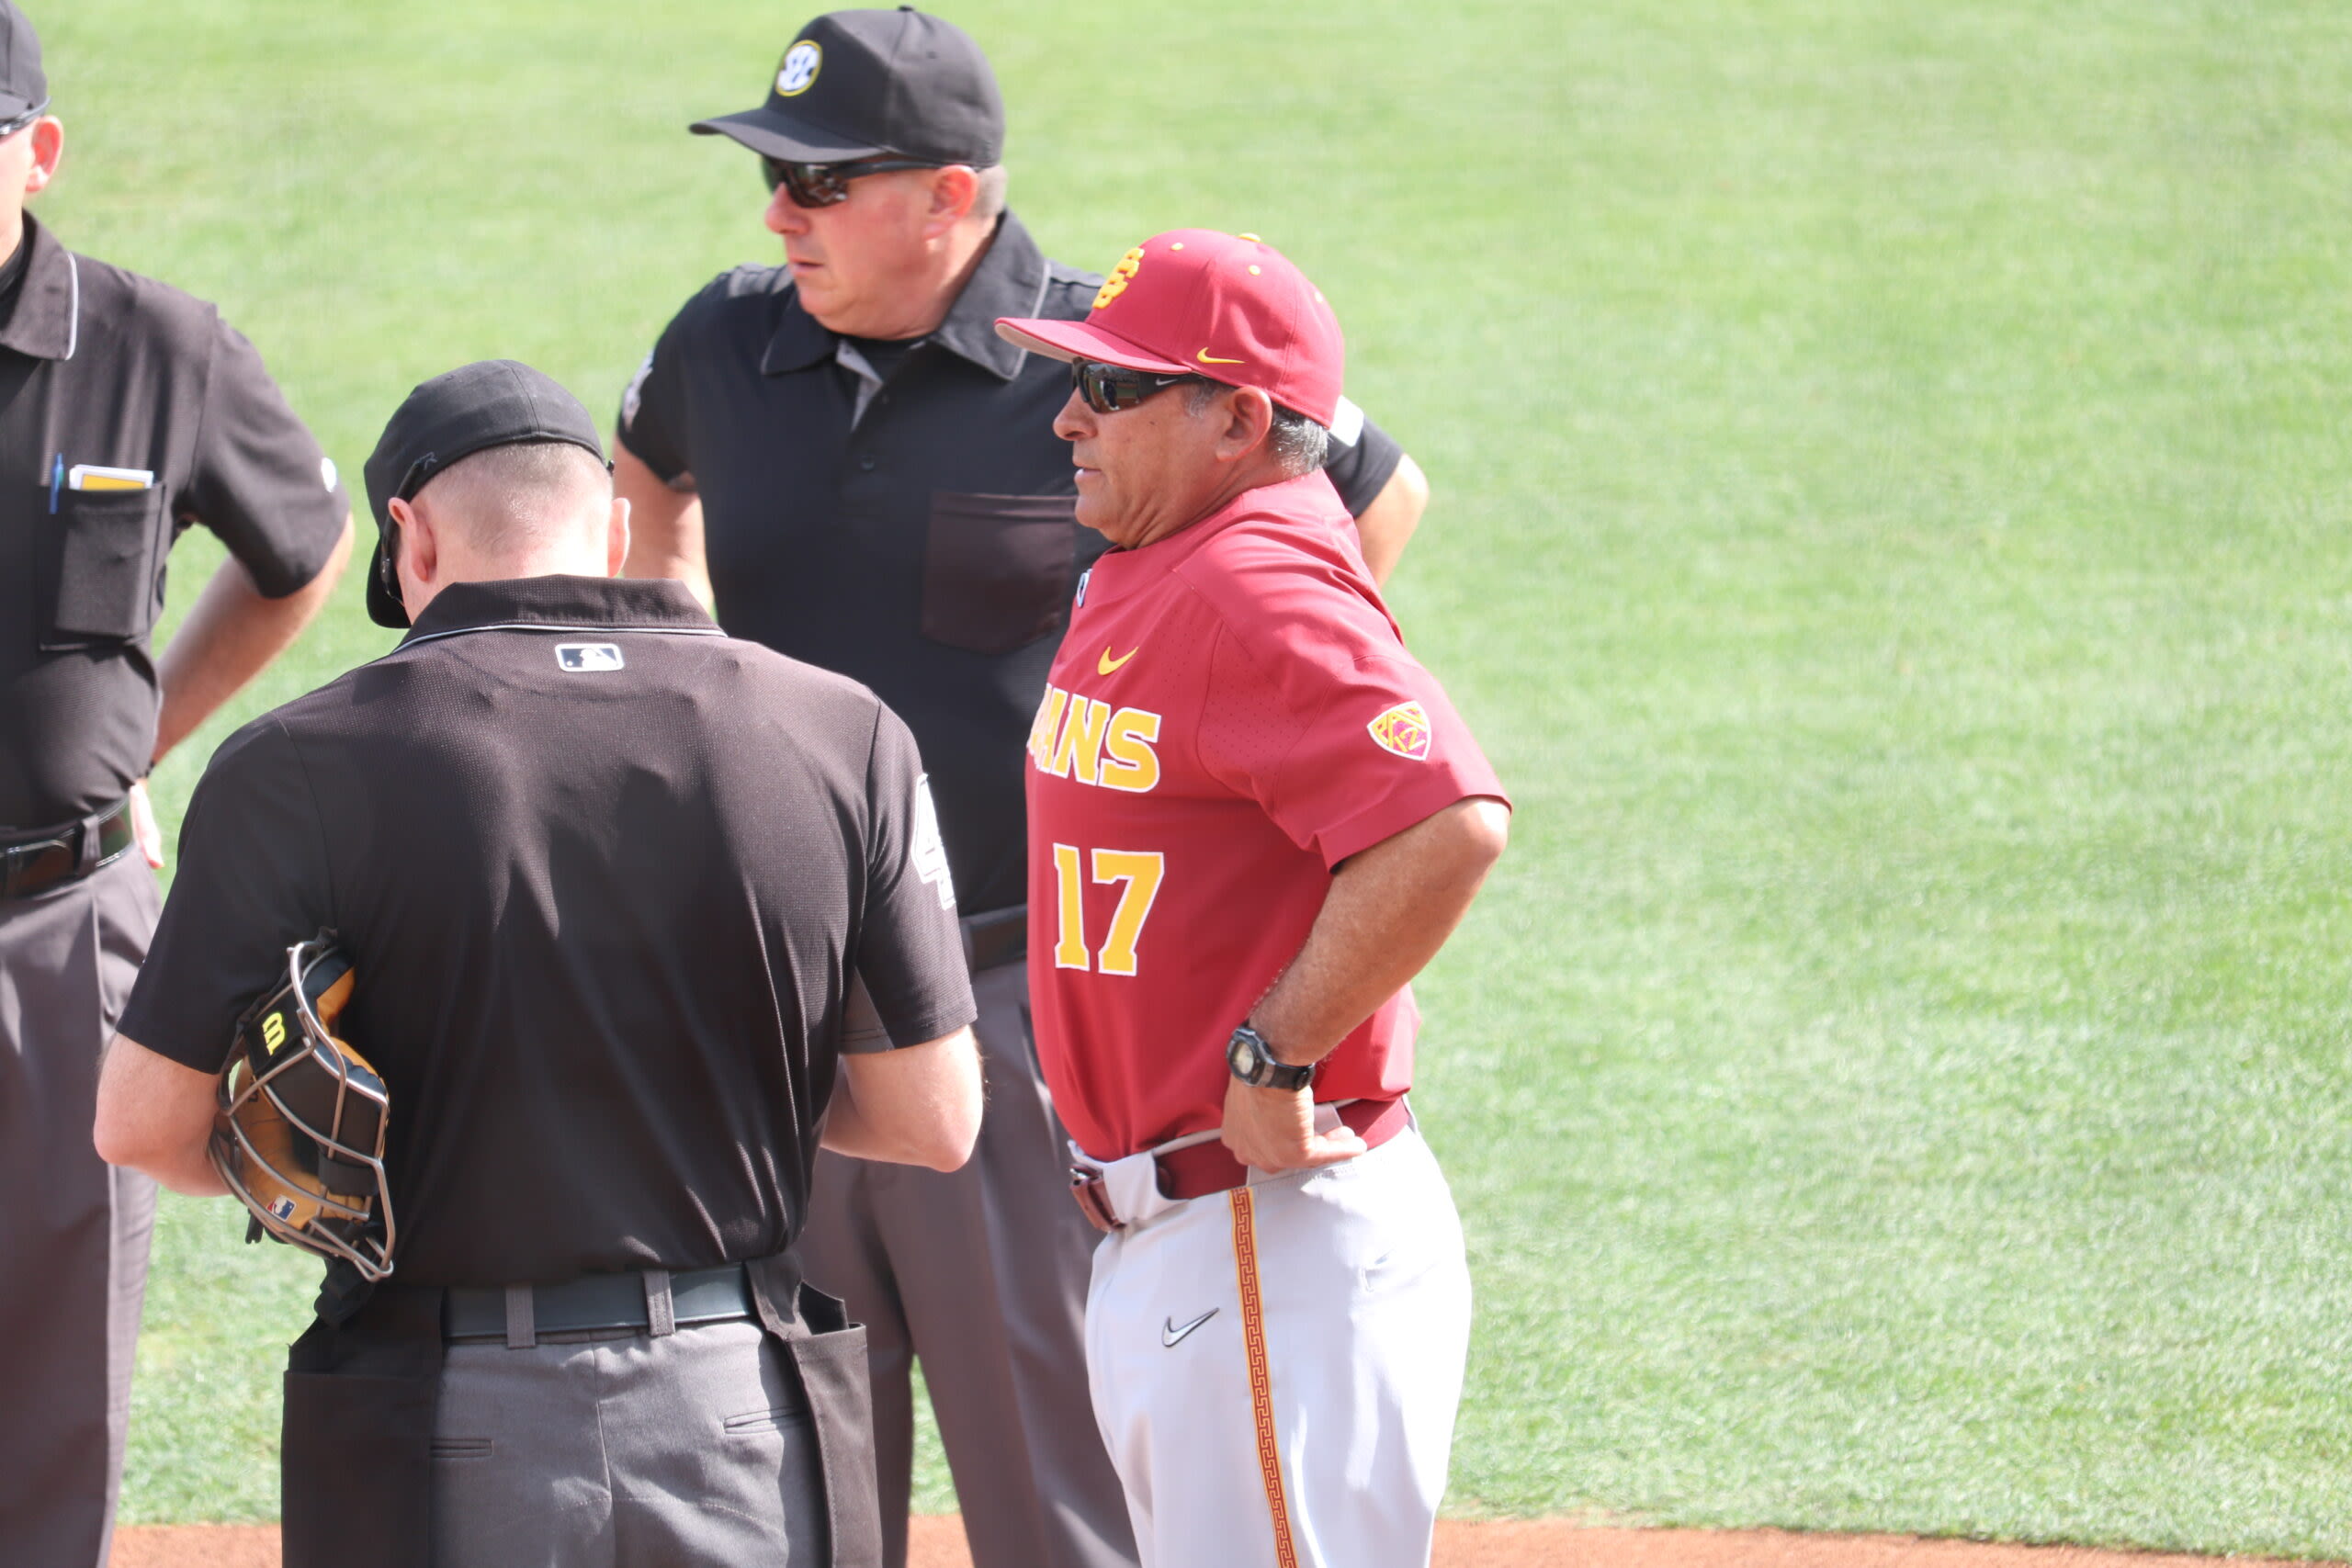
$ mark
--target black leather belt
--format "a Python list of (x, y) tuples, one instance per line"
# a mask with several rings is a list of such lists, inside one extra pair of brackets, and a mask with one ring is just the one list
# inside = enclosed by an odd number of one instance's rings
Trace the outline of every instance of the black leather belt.
[(960, 921), (968, 969), (975, 974), (1020, 960), (1026, 954), (1027, 919), (1025, 904), (965, 917)]
[(0, 844), (0, 900), (32, 897), (89, 875), (127, 853), (135, 844), (127, 801), (110, 810), (59, 828), (29, 834), (11, 835)]
[(742, 1264), (733, 1264), (707, 1269), (672, 1273), (653, 1271), (586, 1276), (562, 1284), (505, 1287), (450, 1287), (444, 1292), (443, 1337), (451, 1341), (491, 1339), (516, 1343), (517, 1293), (528, 1301), (522, 1315), (524, 1344), (540, 1336), (568, 1332), (639, 1329), (666, 1333), (673, 1327), (754, 1316), (757, 1310)]

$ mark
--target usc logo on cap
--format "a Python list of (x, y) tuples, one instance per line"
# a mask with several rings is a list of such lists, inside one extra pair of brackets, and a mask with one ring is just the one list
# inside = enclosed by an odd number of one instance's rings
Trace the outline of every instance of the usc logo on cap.
[(821, 62), (821, 47), (814, 41), (803, 39), (792, 45), (781, 60), (775, 79), (775, 91), (778, 96), (789, 97), (806, 91), (817, 77)]
[(1138, 274), (1145, 253), (1142, 247), (1138, 246), (1127, 252), (1115, 265), (1092, 301), (1091, 310), (1099, 311), (1117, 299), (1125, 289), (1132, 279)]

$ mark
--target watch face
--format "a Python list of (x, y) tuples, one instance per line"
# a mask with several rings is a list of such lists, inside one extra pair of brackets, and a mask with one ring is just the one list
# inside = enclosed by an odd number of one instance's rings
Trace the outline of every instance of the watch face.
[(1227, 1052), (1229, 1068), (1234, 1077), (1254, 1087), (1259, 1062), (1247, 1036), (1238, 1034), (1229, 1041)]

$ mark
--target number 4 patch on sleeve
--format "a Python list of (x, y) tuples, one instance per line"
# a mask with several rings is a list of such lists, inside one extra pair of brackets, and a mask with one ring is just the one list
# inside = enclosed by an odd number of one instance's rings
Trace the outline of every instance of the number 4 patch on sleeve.
[(919, 778), (916, 793), (912, 843), (910, 853), (911, 863), (921, 881), (936, 888), (942, 909), (956, 908), (951, 873), (927, 773)]

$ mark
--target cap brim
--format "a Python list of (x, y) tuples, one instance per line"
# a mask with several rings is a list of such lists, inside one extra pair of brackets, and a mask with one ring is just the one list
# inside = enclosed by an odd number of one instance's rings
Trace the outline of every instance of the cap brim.
[(876, 145), (843, 140), (839, 134), (782, 114), (764, 107), (694, 123), (689, 129), (695, 134), (725, 136), (753, 151), (787, 163), (838, 163), (876, 156), (891, 150)]
[(384, 579), (384, 542), (380, 535), (368, 567), (366, 581), (366, 603), (371, 620), (379, 626), (398, 629), (407, 629), (412, 624), (406, 609), (387, 587)]
[(1204, 370), (1141, 348), (1125, 339), (1083, 321), (1035, 319), (999, 318), (994, 325), (999, 335), (1021, 347), (1065, 362), (1081, 358), (1159, 374), (1205, 374)]

